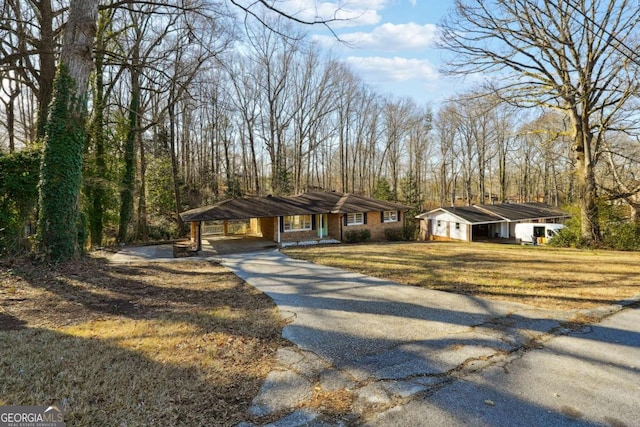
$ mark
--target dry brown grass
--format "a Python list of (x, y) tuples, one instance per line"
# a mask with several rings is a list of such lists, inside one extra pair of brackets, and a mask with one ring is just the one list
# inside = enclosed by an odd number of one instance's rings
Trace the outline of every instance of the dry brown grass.
[(342, 389), (330, 391), (324, 390), (319, 386), (314, 388), (312, 399), (305, 406), (319, 411), (326, 415), (333, 416), (342, 416), (350, 414), (352, 410), (353, 402), (355, 398), (354, 394), (350, 391)]
[(372, 276), (389, 279), (401, 283), (446, 291), (525, 303), (547, 308), (564, 309), (583, 309), (615, 303), (634, 296), (640, 296), (640, 254), (633, 252), (595, 251), (481, 243), (458, 243), (430, 242), (426, 243), (392, 243), (295, 248), (286, 249), (288, 255), (331, 266), (348, 269)]
[(0, 405), (37, 405), (58, 404), (66, 408), (65, 421), (74, 426), (118, 425), (179, 425), (200, 426), (233, 425), (242, 420), (247, 408), (273, 365), (276, 348), (283, 344), (280, 334), (283, 325), (271, 300), (218, 265), (202, 262), (193, 262), (116, 266), (99, 259), (88, 259), (48, 269), (24, 259), (0, 261)]

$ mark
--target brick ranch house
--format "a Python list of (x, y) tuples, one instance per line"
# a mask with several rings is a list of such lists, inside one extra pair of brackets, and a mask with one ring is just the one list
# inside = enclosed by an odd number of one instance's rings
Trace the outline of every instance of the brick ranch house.
[(277, 243), (279, 247), (321, 243), (338, 243), (343, 241), (347, 232), (368, 229), (372, 240), (385, 240), (385, 230), (402, 228), (405, 216), (410, 207), (397, 203), (384, 201), (351, 193), (330, 192), (316, 191), (288, 197), (266, 196), (224, 200), (212, 205), (185, 211), (180, 214), (183, 221), (191, 224), (191, 242), (197, 245), (197, 250), (201, 250), (202, 230), (217, 226), (218, 234), (228, 235), (233, 234), (232, 227), (239, 221), (243, 222), (244, 234), (262, 237)]

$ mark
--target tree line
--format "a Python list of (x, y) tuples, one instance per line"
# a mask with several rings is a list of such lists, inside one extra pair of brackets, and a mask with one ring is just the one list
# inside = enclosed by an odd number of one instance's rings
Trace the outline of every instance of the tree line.
[[(590, 224), (598, 200), (604, 199), (627, 205), (631, 218), (638, 220), (640, 182), (636, 179), (639, 156), (632, 112), (628, 109), (637, 98), (637, 87), (624, 84), (630, 76), (609, 64), (601, 70), (593, 93), (560, 93), (563, 104), (531, 82), (518, 80), (520, 93), (487, 84), (462, 93), (438, 105), (419, 105), (413, 99), (395, 97), (365, 84), (349, 67), (313, 42), (286, 14), (250, 14), (240, 21), (226, 4), (200, 0), (184, 1), (36, 2), (5, 0), (0, 25), (0, 100), (2, 161), (8, 165), (1, 173), (3, 246), (21, 247), (24, 222), (39, 220), (38, 234), (52, 233), (47, 250), (58, 253), (59, 227), (72, 230), (64, 247), (86, 241), (90, 246), (175, 237), (182, 230), (178, 212), (243, 195), (292, 194), (311, 189), (338, 190), (405, 202), (420, 210), (441, 205), (540, 200), (551, 204), (582, 203), (583, 222)], [(443, 22), (444, 42), (451, 51), (490, 58), (491, 54), (472, 49), (474, 40), (465, 40), (454, 30), (473, 21), (500, 38), (499, 28), (490, 28), (459, 1), (455, 22)], [(584, 26), (583, 42), (605, 36), (597, 26)], [(622, 55), (603, 42), (598, 47), (609, 62)], [(571, 98), (593, 97), (593, 105), (571, 107)], [(568, 80), (561, 85), (589, 86), (570, 70)], [(615, 28), (617, 38), (629, 41), (634, 32)], [(582, 229), (586, 237), (597, 239), (600, 232), (592, 226)], [(572, 63), (569, 47), (565, 69), (583, 57), (582, 51)], [(17, 182), (9, 170), (32, 178)], [(27, 161), (24, 154), (36, 152), (39, 162)], [(40, 182), (40, 196), (27, 197)], [(47, 175), (49, 164), (58, 164), (58, 171)], [(542, 43), (539, 34), (532, 34), (532, 43)], [(625, 73), (638, 64), (627, 60)], [(610, 28), (598, 15), (598, 27)], [(554, 65), (550, 58), (537, 67)], [(70, 203), (77, 208), (63, 216)]]

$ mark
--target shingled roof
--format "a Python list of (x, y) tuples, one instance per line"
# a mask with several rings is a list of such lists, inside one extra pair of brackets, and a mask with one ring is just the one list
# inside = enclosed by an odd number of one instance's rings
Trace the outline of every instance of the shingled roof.
[(233, 220), (294, 215), (337, 213), (350, 213), (397, 210), (405, 211), (411, 208), (401, 204), (379, 200), (351, 193), (329, 192), (309, 192), (303, 194), (287, 197), (268, 196), (264, 197), (250, 197), (238, 199), (232, 199), (221, 201), (209, 206), (189, 210), (179, 214), (184, 222), (223, 220)]
[(437, 211), (444, 211), (460, 218), (469, 223), (475, 224), (486, 223), (495, 223), (504, 221), (504, 219), (496, 215), (493, 215), (489, 213), (480, 211), (474, 206), (468, 206), (464, 207), (442, 207), (417, 216), (417, 218), (426, 218), (428, 215)]
[(504, 204), (488, 205), (475, 205), (476, 208), (487, 212), (493, 215), (497, 215), (509, 221), (522, 221), (536, 219), (552, 218), (565, 217), (569, 217), (570, 215), (559, 209), (543, 203), (502, 203)]
[(471, 224), (495, 223), (505, 221), (509, 222), (558, 218), (567, 218), (571, 216), (563, 211), (543, 203), (503, 203), (505, 204), (487, 205), (478, 205), (459, 207), (442, 207), (419, 215), (415, 218), (425, 218), (431, 214), (438, 211), (444, 211), (456, 216)]

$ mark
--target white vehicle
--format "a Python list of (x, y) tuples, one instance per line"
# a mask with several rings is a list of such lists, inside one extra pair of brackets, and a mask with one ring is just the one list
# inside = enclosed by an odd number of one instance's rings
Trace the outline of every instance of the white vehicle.
[(548, 223), (517, 223), (515, 226), (515, 234), (516, 240), (520, 241), (521, 244), (531, 244), (535, 245), (540, 244), (546, 244), (549, 238), (557, 235), (560, 229), (566, 227), (562, 224)]

